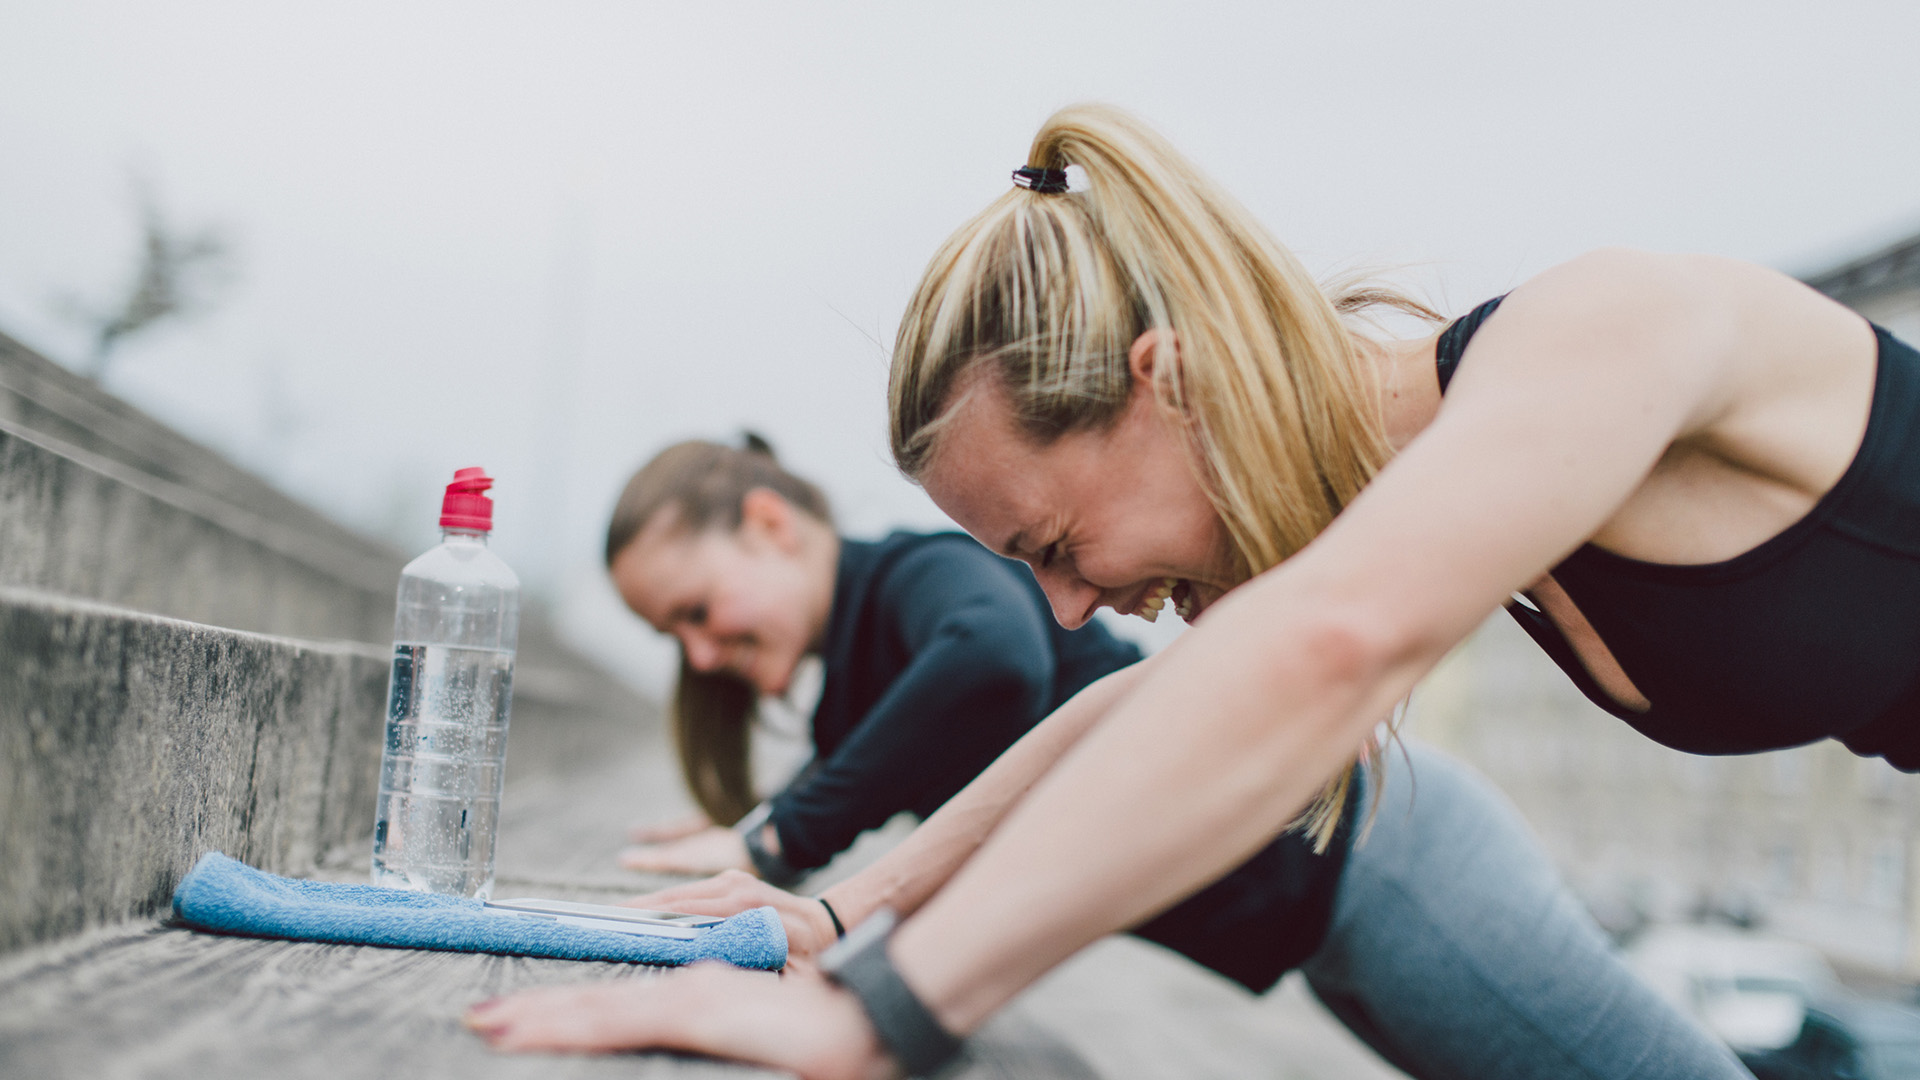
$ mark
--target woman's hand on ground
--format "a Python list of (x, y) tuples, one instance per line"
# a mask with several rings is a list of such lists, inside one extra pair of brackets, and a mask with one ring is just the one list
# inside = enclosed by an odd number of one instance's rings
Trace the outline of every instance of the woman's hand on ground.
[(857, 999), (811, 971), (776, 978), (710, 963), (658, 977), (535, 989), (481, 1003), (468, 1011), (463, 1022), (499, 1051), (602, 1052), (645, 1049), (685, 1051), (741, 1060), (793, 1071), (807, 1080), (871, 1080), (899, 1075), (897, 1066), (881, 1049)]
[(629, 837), (634, 844), (661, 844), (682, 839), (712, 827), (714, 823), (703, 813), (695, 813), (683, 817), (657, 823), (630, 826)]
[(779, 914), (788, 938), (789, 962), (812, 959), (834, 943), (838, 936), (825, 907), (817, 898), (799, 896), (771, 885), (742, 871), (729, 871), (711, 878), (637, 896), (622, 902), (623, 906), (648, 908), (714, 916), (730, 916), (759, 906), (771, 906)]
[(619, 855), (619, 863), (627, 869), (662, 873), (693, 874), (713, 874), (732, 869), (747, 870), (752, 864), (743, 840), (732, 829), (712, 825), (673, 841), (625, 848)]

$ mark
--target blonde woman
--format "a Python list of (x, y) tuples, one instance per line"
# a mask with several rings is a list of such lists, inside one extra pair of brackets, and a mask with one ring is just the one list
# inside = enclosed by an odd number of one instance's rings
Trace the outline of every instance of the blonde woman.
[[(1920, 353), (1779, 273), (1722, 259), (1603, 250), (1549, 270), (1440, 334), (1382, 342), (1355, 332), (1282, 247), (1148, 128), (1113, 110), (1083, 107), (1057, 113), (1035, 139), (1022, 185), (961, 229), (935, 257), (901, 325), (889, 397), (896, 459), (946, 511), (989, 547), (1029, 561), (1066, 626), (1103, 604), (1129, 610), (1164, 588), (1199, 614), (1193, 634), (1052, 715), (952, 803), (951, 873), (873, 900), (907, 916), (896, 933), (867, 932), (831, 965), (835, 979), (783, 985), (693, 1030), (667, 1006), (635, 1009), (640, 1042), (689, 1042), (747, 1056), (784, 1054), (748, 1029), (798, 1015), (811, 1033), (802, 1067), (821, 1076), (883, 1070), (889, 1052), (925, 1065), (1042, 971), (1098, 935), (1165, 907), (1304, 812), (1322, 829), (1339, 814), (1338, 789), (1373, 731), (1425, 672), (1494, 609), (1508, 606), (1584, 689), (1653, 738), (1695, 752), (1755, 751), (1831, 737), (1910, 770), (1920, 765)], [(678, 981), (689, 988), (732, 982), (716, 972)], [(1084, 169), (1086, 191), (1067, 191), (1063, 169)]]

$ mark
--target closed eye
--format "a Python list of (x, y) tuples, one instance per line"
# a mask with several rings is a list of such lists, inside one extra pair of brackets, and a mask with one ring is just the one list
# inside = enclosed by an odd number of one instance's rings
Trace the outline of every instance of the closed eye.
[(1062, 545), (1058, 540), (1042, 549), (1039, 558), (1039, 566), (1044, 569), (1049, 567), (1054, 560), (1060, 556)]

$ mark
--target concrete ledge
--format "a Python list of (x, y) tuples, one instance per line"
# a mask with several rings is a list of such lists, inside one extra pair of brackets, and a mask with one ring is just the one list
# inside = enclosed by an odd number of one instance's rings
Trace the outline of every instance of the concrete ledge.
[(164, 909), (180, 875), (206, 850), (216, 849), (275, 872), (304, 873), (342, 847), (358, 849), (372, 829), (387, 671), (384, 650), (359, 645), (312, 643), (218, 629), (25, 590), (0, 588), (0, 867), (0, 950), (69, 933), (88, 925)]
[[(388, 672), (387, 648), (346, 642), (315, 642), (233, 631), (31, 590), (0, 586), (0, 868), (0, 951), (104, 922), (164, 909), (176, 881), (203, 851), (215, 849), (274, 872), (299, 875), (325, 865), (363, 873), (375, 804)], [(516, 677), (503, 830), (553, 799), (545, 797), (608, 758), (657, 744), (663, 735), (657, 710), (596, 675), (522, 663)], [(667, 758), (657, 756), (641, 785), (677, 796), (678, 784)], [(609, 859), (626, 816), (613, 817), (600, 859)], [(620, 815), (613, 807), (588, 807), (580, 813)], [(543, 872), (539, 852), (525, 852)]]
[(369, 641), (384, 641), (391, 632), (391, 591), (400, 565), (378, 568), (358, 562), (334, 566), (308, 541), (251, 515), (105, 460), (86, 460), (84, 452), (53, 446), (0, 424), (0, 583), (69, 594), (158, 614), (256, 632)]
[(91, 381), (46, 358), (0, 332), (0, 421), (49, 440), (51, 444), (74, 447), (178, 487), (204, 495), (308, 536), (344, 558), (397, 565), (400, 553), (343, 527), (212, 450), (184, 436)]

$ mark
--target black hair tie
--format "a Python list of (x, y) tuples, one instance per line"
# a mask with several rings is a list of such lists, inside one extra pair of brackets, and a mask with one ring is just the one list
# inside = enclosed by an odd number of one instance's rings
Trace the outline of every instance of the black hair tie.
[(1054, 194), (1065, 193), (1069, 190), (1067, 171), (1060, 169), (1048, 169), (1029, 166), (1024, 166), (1013, 171), (1012, 176), (1013, 183), (1017, 186), (1041, 194)]

